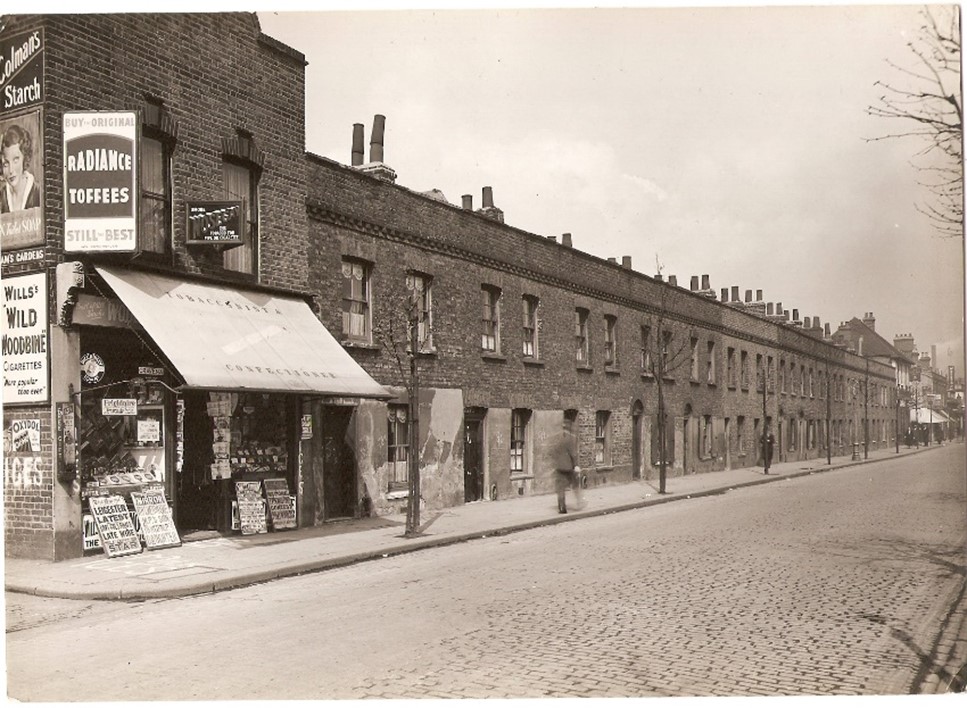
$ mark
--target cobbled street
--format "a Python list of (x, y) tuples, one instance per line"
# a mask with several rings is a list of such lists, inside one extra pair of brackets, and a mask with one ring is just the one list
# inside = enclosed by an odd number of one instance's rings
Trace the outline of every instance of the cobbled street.
[[(8, 595), (8, 694), (23, 700), (322, 698), (717, 696), (849, 695), (932, 693), (942, 690), (967, 661), (964, 603), (965, 499), (963, 445), (954, 445), (901, 460), (881, 462), (406, 555), (214, 595), (136, 605), (101, 603), (72, 613), (54, 601)], [(10, 613), (29, 613), (31, 603), (49, 603), (61, 619), (51, 622), (20, 620)]]

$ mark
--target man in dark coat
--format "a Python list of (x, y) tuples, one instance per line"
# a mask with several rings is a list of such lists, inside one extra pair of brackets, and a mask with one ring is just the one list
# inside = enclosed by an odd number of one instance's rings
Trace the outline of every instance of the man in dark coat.
[(574, 491), (577, 503), (580, 506), (581, 500), (579, 474), (581, 470), (578, 464), (578, 441), (572, 430), (572, 423), (565, 419), (562, 425), (562, 430), (554, 442), (552, 450), (552, 459), (555, 470), (555, 483), (557, 495), (559, 513), (567, 513), (565, 494), (569, 485)]

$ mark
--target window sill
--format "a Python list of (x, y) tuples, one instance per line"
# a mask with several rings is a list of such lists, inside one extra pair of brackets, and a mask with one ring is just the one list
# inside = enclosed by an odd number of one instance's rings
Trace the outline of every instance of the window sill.
[(575, 368), (579, 372), (584, 372), (588, 373), (593, 372), (593, 367), (588, 365), (580, 364)]
[(606, 374), (613, 375), (620, 375), (620, 368), (616, 366), (605, 366), (604, 370)]
[(487, 351), (481, 353), (482, 359), (492, 361), (499, 361), (503, 362), (507, 360), (506, 356), (499, 353), (493, 352), (485, 352)]
[(676, 381), (675, 377), (669, 376), (663, 376), (662, 379), (665, 382), (674, 384)]
[(400, 490), (398, 491), (391, 491), (386, 494), (385, 499), (389, 501), (404, 499), (409, 497), (409, 490)]
[(713, 388), (717, 388), (718, 384), (714, 381), (709, 381), (708, 383), (707, 381), (707, 386)]
[(604, 473), (608, 472), (613, 471), (614, 467), (613, 463), (605, 465), (603, 463), (602, 465), (593, 467), (592, 470), (597, 473)]
[(514, 482), (515, 481), (523, 481), (530, 480), (534, 479), (534, 475), (523, 473), (518, 474), (512, 474), (510, 477), (510, 481)]
[(653, 374), (649, 373), (642, 373), (641, 375), (641, 379), (649, 381), (653, 381), (655, 380), (655, 376)]
[(379, 345), (374, 344), (370, 342), (365, 342), (350, 340), (344, 340), (339, 343), (345, 348), (350, 349), (368, 350), (375, 351), (380, 349)]
[(530, 357), (524, 357), (523, 360), (524, 365), (528, 366), (541, 368), (545, 366), (545, 362), (542, 360)]

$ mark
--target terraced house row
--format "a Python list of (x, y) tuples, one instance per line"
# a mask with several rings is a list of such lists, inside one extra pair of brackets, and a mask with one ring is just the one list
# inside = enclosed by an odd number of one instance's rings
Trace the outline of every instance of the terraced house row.
[[(565, 418), (578, 423), (583, 481), (588, 487), (656, 476), (664, 436), (669, 475), (693, 474), (762, 464), (762, 436), (772, 433), (776, 461), (852, 454), (854, 444), (892, 445), (897, 431), (896, 372), (833, 343), (827, 328), (735, 287), (714, 293), (704, 275), (687, 286), (582, 252), (578, 239), (531, 234), (507, 224), (490, 187), (453, 205), (438, 190), (422, 193), (406, 188), (383, 159), (385, 118), (375, 117), (366, 160), (363, 125), (347, 126), (348, 165), (305, 152), (305, 61), (302, 54), (261, 33), (254, 14), (9, 16), (0, 37), (3, 55), (22, 58), (5, 83), (39, 87), (25, 105), (3, 106), (0, 129), (17, 136), (38, 202), (1, 215), (4, 294), (4, 516), (7, 554), (57, 559), (102, 552), (136, 552), (203, 532), (257, 533), (399, 511), (408, 501), (407, 464), (415, 456), (421, 472), (421, 503), (427, 509), (552, 491), (549, 443)], [(414, 360), (420, 383), (415, 419), (408, 400)], [(125, 504), (139, 536), (122, 551), (124, 534)]]

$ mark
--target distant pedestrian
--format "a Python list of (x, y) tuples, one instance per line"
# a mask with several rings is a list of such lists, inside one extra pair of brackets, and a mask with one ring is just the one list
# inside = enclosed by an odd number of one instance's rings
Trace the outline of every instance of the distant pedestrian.
[(566, 419), (562, 422), (562, 429), (553, 444), (551, 457), (555, 468), (555, 483), (559, 513), (567, 513), (566, 498), (566, 491), (569, 486), (574, 492), (576, 503), (579, 508), (582, 504), (579, 476), (581, 470), (578, 464), (578, 450), (577, 439), (572, 430), (572, 423)]

